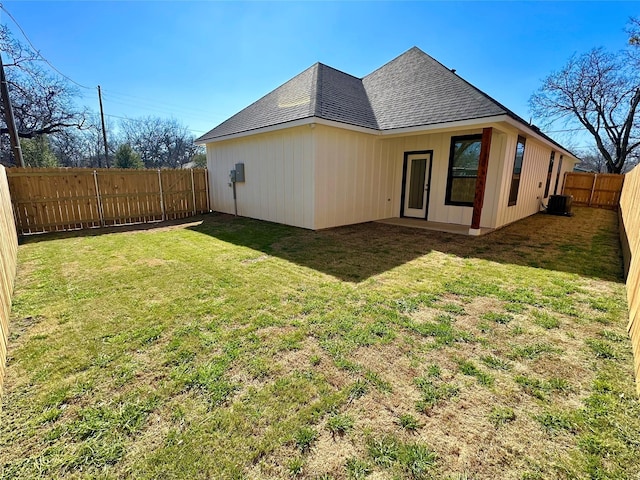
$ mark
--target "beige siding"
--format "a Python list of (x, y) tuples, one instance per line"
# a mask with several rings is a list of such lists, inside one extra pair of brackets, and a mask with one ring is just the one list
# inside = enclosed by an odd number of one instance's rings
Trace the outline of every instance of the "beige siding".
[[(506, 151), (504, 159), (504, 173), (501, 180), (500, 195), (496, 197), (498, 204), (496, 208), (498, 212), (496, 227), (500, 227), (539, 212), (547, 175), (549, 161), (552, 149), (528, 137), (526, 142), (517, 202), (514, 206), (507, 206), (509, 197), (517, 137), (515, 132), (506, 137)], [(556, 159), (550, 190), (552, 194), (558, 163)], [(555, 154), (559, 159), (559, 153)], [(562, 163), (570, 164), (566, 161)]]
[[(403, 164), (405, 152), (432, 151), (431, 178), (427, 220), (434, 222), (470, 225), (473, 207), (445, 205), (451, 137), (483, 133), (481, 128), (443, 131), (435, 133), (387, 137), (317, 124), (286, 129), (207, 145), (208, 164), (211, 180), (211, 202), (213, 210), (234, 213), (232, 190), (227, 175), (237, 162), (245, 162), (246, 182), (237, 184), (238, 215), (308, 228), (320, 229), (400, 216), (401, 206)], [(538, 212), (544, 189), (551, 148), (532, 138), (527, 139), (517, 205), (508, 207), (508, 200), (518, 131), (508, 124), (491, 124), (493, 131), (484, 204), (481, 220), (481, 228), (497, 228)], [(560, 176), (559, 193), (564, 172), (573, 168), (573, 161), (565, 158)], [(557, 152), (550, 192), (554, 191), (559, 156)]]
[(506, 161), (505, 155), (508, 135), (498, 130), (493, 130), (485, 191), (485, 195), (480, 225), (483, 228), (496, 228), (497, 224), (497, 219), (500, 213), (500, 203), (496, 200), (502, 196), (503, 174)]
[(314, 130), (316, 142), (315, 182), (315, 228), (319, 229), (337, 226), (364, 222), (393, 216), (394, 185), (397, 180), (396, 162), (389, 156), (386, 148), (381, 148), (379, 137), (372, 135), (325, 126), (317, 125)]
[[(416, 135), (382, 140), (383, 147), (388, 147), (389, 154), (395, 164), (395, 175), (392, 216), (396, 217), (400, 215), (400, 200), (402, 189), (402, 172), (404, 152), (431, 150), (433, 151), (428, 217), (428, 221), (466, 225), (470, 225), (473, 209), (469, 207), (445, 205), (451, 137), (464, 135), (481, 134), (482, 129), (476, 129), (424, 135)], [(501, 160), (504, 148), (504, 135), (494, 130), (489, 165), (487, 190), (481, 222), (482, 227), (491, 227), (496, 215), (494, 208), (493, 192), (498, 181), (497, 174), (501, 165)]]
[(308, 125), (269, 133), (214, 143), (207, 145), (207, 165), (209, 170), (211, 206), (213, 211), (234, 214), (233, 190), (229, 185), (229, 173), (238, 162), (245, 163), (246, 182), (236, 184), (238, 215), (276, 222), (306, 228), (314, 228), (313, 210), (314, 206), (314, 146), (313, 131)]
[(566, 175), (568, 172), (572, 172), (576, 162), (564, 156), (562, 167), (559, 178), (559, 183), (557, 187), (557, 194), (562, 194)]

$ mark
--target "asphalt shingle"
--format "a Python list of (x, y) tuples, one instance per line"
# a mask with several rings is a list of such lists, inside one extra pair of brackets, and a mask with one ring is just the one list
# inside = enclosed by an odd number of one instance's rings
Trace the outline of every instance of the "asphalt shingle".
[(313, 117), (379, 130), (386, 130), (443, 123), (506, 114), (519, 119), (516, 115), (417, 48), (413, 48), (361, 79), (319, 63), (314, 65), (222, 123), (201, 137), (197, 141), (201, 142), (306, 118)]

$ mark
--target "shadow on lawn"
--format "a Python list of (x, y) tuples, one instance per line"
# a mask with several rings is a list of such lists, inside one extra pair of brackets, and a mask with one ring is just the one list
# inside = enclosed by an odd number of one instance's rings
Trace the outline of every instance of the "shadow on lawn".
[(578, 207), (573, 217), (560, 217), (538, 214), (481, 237), (475, 237), (375, 223), (368, 223), (317, 231), (313, 231), (262, 221), (216, 213), (167, 222), (121, 226), (26, 236), (20, 239), (22, 244), (68, 238), (184, 228), (237, 245), (243, 246), (317, 270), (345, 281), (358, 282), (387, 271), (434, 251), (461, 257), (484, 259), (504, 264), (513, 264), (566, 272), (613, 281), (624, 282), (616, 211)]
[(317, 231), (312, 231), (245, 218), (237, 218), (229, 215), (215, 214), (204, 216), (202, 223), (191, 225), (189, 229), (236, 245), (240, 245), (314, 269), (346, 281), (358, 282), (394, 268), (432, 251), (437, 251), (459, 257), (478, 258), (505, 264), (513, 264), (567, 272), (608, 280), (622, 282), (622, 262), (618, 234), (617, 216), (615, 212), (597, 209), (577, 208), (574, 217), (557, 217), (541, 214), (533, 216), (482, 237), (473, 237), (374, 223), (369, 223)]

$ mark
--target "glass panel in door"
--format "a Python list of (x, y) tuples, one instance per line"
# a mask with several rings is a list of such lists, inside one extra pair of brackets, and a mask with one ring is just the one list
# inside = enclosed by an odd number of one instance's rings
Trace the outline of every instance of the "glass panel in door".
[(404, 216), (419, 218), (426, 218), (427, 204), (429, 190), (428, 179), (430, 154), (412, 154), (407, 156), (407, 165), (405, 181), (405, 195)]

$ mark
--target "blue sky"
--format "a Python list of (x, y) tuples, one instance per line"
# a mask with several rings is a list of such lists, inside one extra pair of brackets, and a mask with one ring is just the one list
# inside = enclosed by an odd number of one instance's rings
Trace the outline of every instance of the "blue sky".
[[(14, 16), (42, 55), (64, 74), (91, 89), (82, 89), (82, 102), (97, 111), (96, 85), (103, 87), (105, 112), (116, 117), (136, 117), (148, 115), (178, 118), (198, 136), (318, 61), (361, 78), (415, 45), (523, 117), (529, 119), (528, 99), (548, 73), (561, 67), (572, 54), (601, 46), (614, 51), (623, 48), (627, 39), (623, 29), (629, 17), (640, 15), (639, 2), (384, 2), (126, 2), (52, 2), (5, 1), (4, 6)], [(3, 13), (0, 19), (22, 38), (12, 21)], [(576, 139), (583, 146), (587, 139)]]

